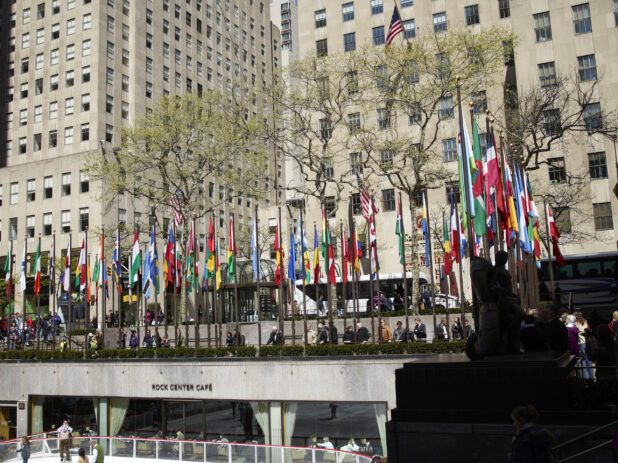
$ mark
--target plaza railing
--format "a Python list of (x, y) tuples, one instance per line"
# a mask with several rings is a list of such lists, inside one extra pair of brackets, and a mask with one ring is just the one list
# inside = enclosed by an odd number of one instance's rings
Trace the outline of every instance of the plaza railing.
[[(340, 450), (309, 447), (278, 446), (253, 443), (240, 443), (223, 441), (198, 441), (121, 437), (78, 436), (71, 438), (71, 457), (76, 459), (79, 448), (84, 448), (88, 456), (92, 453), (90, 443), (94, 438), (103, 448), (106, 459), (125, 463), (132, 459), (137, 463), (141, 460), (159, 460), (163, 462), (212, 463), (360, 463), (369, 463), (373, 460), (371, 456)], [(59, 437), (35, 437), (30, 440), (31, 459), (55, 461), (59, 456)], [(0, 442), (0, 462), (21, 461), (21, 456), (17, 451), (21, 446), (21, 438), (8, 441)]]

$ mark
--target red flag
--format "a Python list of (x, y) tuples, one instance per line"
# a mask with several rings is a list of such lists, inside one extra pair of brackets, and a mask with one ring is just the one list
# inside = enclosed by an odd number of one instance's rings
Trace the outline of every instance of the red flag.
[(336, 279), (335, 264), (334, 251), (332, 243), (332, 240), (329, 240), (330, 243), (328, 249), (328, 274), (330, 283), (336, 285)]
[(280, 242), (279, 229), (279, 225), (277, 224), (275, 237), (274, 248), (276, 255), (275, 285), (281, 286), (281, 259), (283, 258), (281, 254), (282, 248), (281, 250)]
[(560, 234), (555, 223), (551, 210), (548, 204), (546, 205), (549, 228), (552, 242), (553, 253), (559, 266), (562, 267), (565, 265), (565, 262), (558, 245), (558, 239), (560, 238)]
[(348, 279), (348, 262), (351, 262), (351, 257), (349, 251), (348, 243), (345, 231), (343, 231), (342, 240), (342, 252), (343, 256), (342, 263), (342, 274), (343, 283), (347, 283)]

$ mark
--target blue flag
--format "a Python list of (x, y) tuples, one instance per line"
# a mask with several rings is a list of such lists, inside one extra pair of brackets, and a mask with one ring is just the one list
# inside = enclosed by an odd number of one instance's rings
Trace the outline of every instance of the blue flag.
[(253, 275), (257, 282), (260, 278), (259, 265), (259, 259), (257, 247), (257, 219), (258, 218), (254, 217), (253, 224), (253, 228), (251, 246), (252, 253)]
[(291, 233), (290, 238), (289, 260), (288, 267), (288, 278), (292, 280), (296, 280), (296, 254), (295, 237), (293, 233)]

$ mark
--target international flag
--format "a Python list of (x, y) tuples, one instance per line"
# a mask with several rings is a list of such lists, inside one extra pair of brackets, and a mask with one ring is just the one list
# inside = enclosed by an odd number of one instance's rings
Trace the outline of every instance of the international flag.
[(260, 264), (259, 259), (259, 255), (257, 247), (258, 243), (258, 239), (257, 232), (258, 234), (257, 225), (257, 217), (253, 217), (253, 225), (251, 245), (252, 257), (253, 274), (256, 281), (259, 281), (260, 277), (260, 273), (259, 268)]
[(119, 239), (119, 230), (117, 230), (115, 238), (114, 249), (112, 264), (113, 270), (113, 275), (120, 295), (122, 292), (121, 277), (122, 273), (121, 250)]
[(234, 226), (233, 217), (231, 217), (229, 223), (229, 228), (228, 251), (227, 255), (228, 273), (228, 279), (231, 283), (235, 278), (235, 264), (237, 251), (236, 246), (234, 231)]
[(505, 163), (504, 169), (505, 181), (505, 190), (507, 213), (507, 224), (509, 233), (514, 232), (519, 232), (518, 222), (517, 217), (517, 211), (515, 206), (514, 193), (514, 187), (511, 172), (509, 165)]
[(396, 224), (396, 228), (395, 232), (398, 236), (398, 247), (399, 252), (400, 264), (404, 265), (405, 241), (405, 231), (403, 222), (401, 201), (401, 197), (399, 195), (397, 207)]
[(91, 303), (91, 279), (90, 266), (89, 257), (87, 258), (86, 273), (86, 283), (85, 281), (86, 298), (87, 302)]
[(194, 274), (194, 268), (193, 263), (195, 247), (194, 230), (194, 225), (192, 220), (189, 226), (189, 240), (188, 244), (186, 248), (185, 273), (185, 284), (187, 292), (190, 293), (193, 289), (195, 275)]
[(306, 238), (305, 230), (303, 221), (301, 219), (301, 215), (299, 210), (298, 221), (299, 226), (298, 231), (298, 243), (300, 247), (301, 251), (301, 256), (302, 260), (301, 265), (301, 278), (305, 279), (305, 284), (309, 284), (311, 280), (311, 275), (310, 258), (308, 250), (308, 244)]
[(215, 276), (216, 268), (216, 247), (214, 229), (213, 219), (211, 216), (207, 241), (205, 261), (205, 270), (204, 274), (205, 284), (204, 286), (206, 287), (206, 281), (210, 278)]
[(288, 279), (295, 281), (296, 279), (296, 251), (295, 238), (293, 233), (291, 233), (290, 238), (289, 258), (288, 261), (288, 271), (287, 275)]
[(452, 267), (451, 248), (449, 228), (449, 221), (445, 216), (443, 227), (443, 236), (444, 258), (444, 267), (443, 269), (446, 276), (450, 275)]
[(479, 132), (476, 120), (473, 117), (473, 160), (475, 167), (475, 172), (471, 173), (473, 186), (474, 210), (474, 229), (476, 236), (484, 236), (487, 232), (486, 215), (484, 191), (483, 164), (483, 158), (481, 149)]
[(318, 235), (317, 228), (314, 223), (314, 284), (319, 284), (320, 270), (319, 250), (318, 243)]
[(26, 289), (26, 242), (24, 242), (24, 246), (22, 256), (20, 275), (20, 289), (22, 293), (24, 293)]
[(454, 197), (452, 193), (449, 195), (450, 209), (450, 220), (451, 238), (450, 243), (451, 251), (451, 255), (455, 260), (456, 264), (460, 262), (461, 253), (459, 229), (459, 225), (457, 220), (455, 206), (456, 208)]
[(9, 251), (7, 257), (5, 261), (4, 272), (5, 270), (5, 279), (7, 286), (7, 295), (11, 294), (11, 272), (12, 250), (12, 240), (10, 240), (9, 243)]
[(150, 246), (145, 253), (143, 261), (142, 278), (142, 291), (147, 299), (151, 298), (150, 297), (151, 278), (150, 271)]
[(180, 202), (182, 199), (175, 196), (171, 199), (170, 203), (170, 207), (171, 206), (174, 218), (174, 227), (177, 228), (181, 225), (183, 218), (183, 216), (181, 210)]
[(363, 256), (362, 250), (362, 246), (360, 240), (358, 236), (358, 233), (355, 229), (354, 236), (354, 245), (356, 248), (354, 259), (353, 268), (357, 275), (357, 276), (361, 276), (361, 267), (360, 260)]
[(527, 216), (525, 200), (525, 194), (523, 190), (523, 187), (519, 173), (515, 169), (515, 191), (517, 215), (517, 219), (519, 230), (519, 237), (520, 247), (522, 251), (529, 254), (533, 251), (529, 239), (527, 229), (528, 229), (527, 222)]
[(139, 245), (138, 233), (137, 228), (134, 232), (134, 241), (132, 249), (132, 260), (130, 272), (130, 278), (129, 283), (132, 287), (138, 280), (138, 275), (140, 271), (141, 265), (141, 253)]
[(428, 217), (426, 204), (425, 199), (425, 194), (423, 194), (422, 211), (422, 230), (425, 241), (425, 266), (428, 267), (430, 266), (429, 244), (430, 237), (428, 233), (428, 222), (427, 224)]
[(379, 270), (379, 265), (377, 257), (377, 241), (375, 224), (373, 214), (370, 216), (369, 225), (370, 249), (371, 277), (371, 279), (376, 278), (376, 275)]
[[(461, 133), (458, 133), (458, 142), (457, 146), (458, 150), (458, 164), (460, 189), (463, 207), (462, 214), (464, 229), (468, 227), (467, 220), (466, 210), (473, 218), (475, 214), (473, 197), (472, 178), (472, 172), (476, 170), (476, 166), (472, 163), (472, 156), (473, 152), (466, 126), (465, 121), (463, 121), (463, 140)], [(464, 169), (468, 169), (467, 181)], [(464, 149), (461, 148), (463, 143)]]
[(70, 284), (71, 272), (70, 267), (71, 245), (70, 234), (69, 236), (65, 261), (65, 267), (63, 275), (63, 282), (62, 280), (64, 290), (70, 295)]
[(220, 264), (219, 259), (219, 246), (218, 239), (216, 243), (215, 256), (215, 282), (216, 290), (218, 291), (220, 287), (222, 279), (221, 276)]
[(329, 261), (328, 248), (330, 245), (330, 238), (327, 233), (326, 226), (326, 213), (324, 209), (322, 211), (321, 234), (321, 248), (322, 256), (325, 267), (325, 272), (328, 273), (329, 271)]
[(397, 6), (395, 5), (393, 13), (387, 35), (385, 41), (385, 47), (388, 47), (396, 36), (403, 31), (403, 27), (401, 19), (398, 10)]
[(371, 196), (369, 192), (365, 186), (361, 181), (359, 176), (357, 172), (357, 181), (359, 188), (359, 194), (361, 202), (362, 210), (362, 216), (368, 221), (373, 211), (376, 215), (379, 211), (377, 207), (373, 202)]
[(348, 279), (348, 262), (351, 262), (348, 243), (348, 238), (346, 235), (345, 230), (342, 230), (342, 275), (343, 283), (347, 283)]
[(273, 250), (274, 249), (276, 256), (275, 284), (281, 286), (282, 277), (281, 272), (282, 258), (283, 260), (280, 238), (280, 233), (279, 224), (277, 224), (276, 231), (274, 246)]
[(157, 255), (155, 243), (155, 231), (154, 226), (151, 229), (149, 246), (148, 253), (148, 258), (145, 260), (148, 262), (149, 270), (148, 268), (150, 285), (155, 287), (155, 294), (158, 294), (158, 270)]
[(555, 223), (549, 204), (546, 205), (549, 228), (550, 236), (552, 241), (553, 253), (559, 266), (562, 267), (565, 265), (564, 259), (559, 247), (558, 242), (560, 235), (559, 231)]
[(103, 245), (103, 234), (100, 235), (100, 240), (98, 252), (95, 259), (95, 263), (93, 273), (93, 277), (92, 279), (95, 284), (95, 289), (102, 288), (103, 286), (103, 275), (105, 272), (102, 261)]
[(330, 283), (334, 285), (336, 284), (336, 273), (335, 264), (334, 251), (330, 234), (330, 231), (328, 234), (328, 274)]
[(85, 241), (86, 237), (84, 236), (76, 269), (75, 290), (83, 292), (86, 286), (86, 274), (87, 262), (85, 246)]
[(37, 249), (35, 257), (35, 264), (34, 266), (35, 270), (34, 293), (37, 297), (40, 291), (41, 279), (41, 266), (40, 245), (40, 238), (37, 245)]
[(175, 251), (174, 225), (172, 223), (170, 226), (168, 238), (165, 255), (164, 266), (164, 275), (167, 287), (167, 283), (174, 284), (174, 274), (176, 262)]
[(53, 283), (55, 279), (55, 258), (54, 239), (52, 239), (49, 255), (48, 275), (49, 279), (49, 287), (50, 293), (55, 291), (54, 286), (53, 288)]

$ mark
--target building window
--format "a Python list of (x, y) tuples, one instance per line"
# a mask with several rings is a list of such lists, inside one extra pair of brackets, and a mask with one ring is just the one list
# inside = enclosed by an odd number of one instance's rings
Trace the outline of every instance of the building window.
[(74, 84), (74, 71), (72, 70), (68, 71), (67, 71), (65, 75), (65, 87), (72, 87)]
[(510, 0), (498, 0), (499, 14), (500, 18), (506, 18), (510, 17)]
[(21, 63), (21, 73), (28, 73), (29, 67), (29, 58), (25, 57), (27, 58), (22, 58)]
[(42, 235), (45, 236), (51, 236), (52, 234), (52, 213), (44, 213), (43, 216), (43, 226)]
[(121, 107), (121, 117), (124, 119), (128, 119), (129, 115), (129, 105), (127, 102), (123, 101), (122, 100)]
[(602, 128), (602, 119), (601, 108), (600, 103), (593, 103), (585, 105), (583, 112), (583, 117), (586, 127), (587, 131), (590, 133)]
[(404, 8), (413, 6), (414, 3), (413, 0), (401, 0), (401, 8)]
[(383, 0), (370, 0), (371, 11), (372, 15), (374, 15), (383, 13)]
[(385, 149), (387, 150), (381, 150), (379, 156), (380, 167), (384, 170), (392, 168), (393, 164), (393, 151), (389, 149)]
[(42, 137), (41, 133), (35, 133), (33, 137), (33, 151), (40, 151), (42, 147)]
[(71, 174), (70, 172), (68, 173), (63, 173), (62, 176), (62, 183), (61, 181), (62, 187), (62, 196), (67, 196), (71, 194)]
[(328, 52), (327, 39), (316, 40), (316, 53), (318, 57), (327, 56)]
[(414, 18), (409, 20), (403, 21), (404, 33), (406, 38), (413, 38), (416, 36), (415, 27), (415, 22)]
[(82, 232), (88, 230), (89, 224), (89, 207), (79, 208), (79, 231)]
[(372, 29), (373, 41), (374, 45), (380, 45), (385, 43), (384, 28), (384, 26), (377, 26), (379, 27), (375, 27)]
[(81, 111), (84, 112), (89, 111), (90, 107), (90, 94), (83, 94), (81, 97)]
[(350, 168), (353, 174), (359, 175), (363, 173), (363, 171), (362, 156), (360, 152), (353, 152), (355, 153), (350, 153)]
[(382, 206), (384, 211), (386, 212), (395, 210), (395, 194), (394, 189), (386, 189), (382, 191)]
[(331, 131), (330, 122), (328, 119), (324, 118), (319, 120), (319, 128), (320, 136), (323, 141), (329, 140), (331, 136)]
[(89, 139), (89, 123), (82, 123), (80, 127), (80, 139), (83, 143), (83, 141), (88, 141)]
[(15, 217), (9, 219), (9, 239), (12, 240), (16, 240), (17, 238), (18, 219)]
[(67, 27), (66, 32), (67, 35), (73, 35), (75, 32), (75, 25), (76, 23), (74, 18), (67, 20), (66, 27)]
[(31, 215), (26, 217), (26, 237), (29, 238), (34, 238), (35, 234), (35, 216)]
[(551, 109), (543, 111), (543, 118), (542, 129), (544, 136), (551, 137), (559, 135), (561, 131), (561, 122), (560, 113), (559, 109)]
[(50, 65), (57, 65), (59, 62), (59, 49), (55, 49), (51, 51), (50, 56)]
[(314, 12), (315, 26), (315, 28), (319, 28), (327, 26), (326, 25), (326, 11), (325, 9), (321, 9)]
[(82, 20), (82, 28), (83, 30), (87, 30), (91, 29), (91, 14), (84, 14)]
[(474, 5), (467, 6), (465, 7), (465, 11), (466, 25), (470, 25), (479, 24), (480, 22), (479, 13), (479, 9), (478, 4), (474, 4)]
[(20, 126), (24, 126), (27, 125), (28, 116), (28, 112), (27, 108), (25, 108), (20, 110)]
[(74, 100), (72, 97), (70, 98), (65, 99), (65, 115), (72, 115), (74, 112)]
[(26, 137), (20, 137), (18, 142), (19, 144), (19, 149), (18, 153), (21, 154), (25, 154), (27, 151), (27, 141)]
[(86, 83), (90, 81), (90, 66), (84, 66), (82, 69), (82, 83)]
[(590, 177), (592, 179), (606, 179), (608, 175), (607, 170), (606, 157), (605, 152), (599, 152), (595, 153), (588, 153), (588, 162)]
[(113, 97), (109, 95), (106, 95), (106, 112), (110, 114), (113, 114), (113, 105), (114, 107)]
[(447, 97), (445, 98), (441, 98), (439, 104), (439, 119), (441, 120), (452, 119), (454, 116), (454, 105), (452, 97)]
[(80, 171), (80, 193), (88, 193), (89, 191), (89, 178), (87, 173), (82, 171)]
[(61, 211), (61, 233), (65, 234), (70, 233), (71, 229), (71, 217), (70, 210), (65, 210)]
[(356, 45), (355, 34), (353, 31), (352, 33), (344, 34), (344, 48), (345, 52), (353, 51), (356, 49)]
[(542, 63), (538, 65), (540, 83), (541, 87), (546, 87), (551, 86), (556, 84), (556, 77), (555, 62), (548, 62), (546, 63)]
[(355, 133), (360, 130), (361, 126), (360, 115), (360, 113), (350, 113), (352, 114), (348, 114), (348, 125), (349, 133), (351, 134)]
[(388, 71), (387, 66), (382, 65), (377, 67), (376, 66), (375, 75), (376, 89), (384, 91), (388, 88)]
[(354, 20), (354, 5), (353, 1), (348, 3), (344, 3), (342, 6), (342, 18), (344, 22)]
[(447, 30), (446, 13), (447, 12), (441, 12), (439, 13), (433, 14), (433, 23), (434, 33)]
[(572, 6), (572, 15), (574, 28), (574, 32), (576, 35), (588, 33), (592, 32), (589, 4), (587, 3), (578, 5)]
[(450, 138), (442, 141), (443, 157), (443, 162), (451, 162), (457, 160), (457, 144), (455, 138)]
[(421, 108), (419, 104), (413, 104), (409, 106), (408, 107), (408, 123), (409, 125), (420, 124), (422, 123), (422, 113)]
[(377, 124), (378, 130), (384, 130), (390, 128), (390, 119), (391, 119), (389, 110), (385, 108), (381, 108), (377, 109)]
[(115, 51), (115, 47), (114, 43), (108, 41), (106, 50), (108, 59), (109, 58), (112, 59), (114, 58)]
[(42, 120), (42, 106), (40, 105), (34, 107), (34, 122), (37, 123), (41, 122)]
[(60, 11), (60, 0), (52, 0), (52, 15), (58, 14)]
[(360, 215), (362, 212), (362, 205), (359, 193), (353, 193), (351, 197), (352, 203), (352, 213), (355, 215)]
[(580, 81), (587, 81), (596, 80), (597, 78), (596, 60), (594, 54), (590, 54), (592, 55), (587, 55), (578, 57), (578, 65), (579, 77)]
[[(324, 178), (328, 180), (332, 179), (334, 175), (334, 171), (333, 167), (332, 162), (325, 162), (321, 163), (321, 168)], [(232, 199), (232, 195), (229, 195), (230, 200)]]
[(129, 91), (129, 77), (125, 75), (122, 75), (122, 84), (121, 82), (122, 87), (122, 91), (127, 92)]
[(611, 207), (611, 202), (606, 202), (604, 203), (593, 203), (593, 210), (595, 226), (595, 231), (609, 230), (613, 229), (613, 223)]
[(53, 148), (57, 147), (57, 130), (51, 130), (49, 131), (48, 140), (48, 146), (49, 148)]
[(22, 35), (22, 49), (26, 49), (29, 48), (30, 38), (30, 34), (28, 33), (26, 33)]
[(481, 91), (472, 93), (473, 110), (474, 114), (480, 114), (484, 113), (487, 108), (487, 102), (486, 91), (485, 90)]
[(557, 158), (552, 158), (548, 159), (548, 171), (550, 183), (551, 184), (563, 183), (566, 182), (566, 174), (565, 161), (564, 157), (559, 157)]
[(82, 55), (83, 57), (88, 56), (91, 54), (91, 40), (87, 39), (89, 40), (84, 40), (82, 43)]
[(113, 134), (114, 130), (112, 125), (106, 124), (105, 132), (105, 136), (106, 142), (112, 143), (113, 141)]
[(10, 192), (9, 203), (10, 205), (14, 205), (18, 203), (19, 189), (19, 184), (18, 182), (14, 182), (10, 184)]
[(130, 54), (128, 50), (124, 49), (122, 51), (122, 64), (125, 66), (129, 66), (129, 58)]
[(152, 91), (153, 93), (152, 83), (148, 82), (146, 82), (146, 86), (145, 91), (147, 99), (148, 98), (152, 98)]
[(550, 16), (550, 12), (544, 12), (533, 15), (533, 20), (536, 39), (536, 42), (541, 42), (548, 41), (552, 39), (552, 34)]
[(53, 192), (53, 177), (51, 176), (46, 176), (45, 178), (44, 176), (43, 193), (43, 197), (44, 199), (48, 199), (52, 198)]

